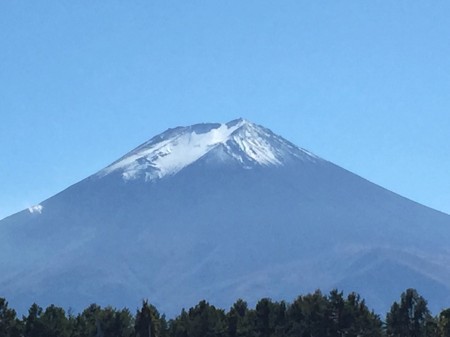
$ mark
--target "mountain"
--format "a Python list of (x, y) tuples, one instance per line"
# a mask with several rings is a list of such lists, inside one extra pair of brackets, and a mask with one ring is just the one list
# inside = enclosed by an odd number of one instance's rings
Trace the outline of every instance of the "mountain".
[(24, 313), (34, 301), (43, 306), (53, 303), (77, 311), (94, 302), (135, 309), (144, 297), (170, 316), (204, 298), (221, 307), (227, 307), (240, 297), (252, 303), (262, 297), (291, 300), (299, 294), (321, 288), (324, 292), (334, 288), (359, 292), (375, 310), (383, 314), (405, 288), (414, 287), (428, 300), (434, 311), (450, 305), (450, 216), (431, 209), (397, 195), (296, 146), (262, 126), (240, 119), (224, 124), (201, 124), (171, 129), (153, 138), (102, 170), (35, 206), (0, 221), (0, 296), (6, 297), (12, 306)]

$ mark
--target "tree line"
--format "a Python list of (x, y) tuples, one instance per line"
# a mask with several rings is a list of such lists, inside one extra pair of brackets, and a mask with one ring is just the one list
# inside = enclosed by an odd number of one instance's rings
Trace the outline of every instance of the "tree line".
[(292, 303), (273, 301), (267, 297), (259, 300), (254, 308), (250, 308), (244, 300), (238, 299), (228, 311), (216, 307), (203, 300), (188, 310), (183, 309), (177, 317), (167, 320), (149, 301), (144, 301), (134, 315), (127, 309), (117, 309), (109, 306), (103, 308), (93, 303), (79, 314), (66, 313), (63, 308), (51, 305), (44, 309), (36, 304), (32, 304), (27, 314), (19, 318), (14, 309), (8, 307), (6, 299), (0, 297), (0, 337), (285, 337), (450, 337), (450, 309), (443, 310), (436, 316), (431, 315), (425, 299), (414, 289), (407, 289), (401, 296), (399, 301), (394, 302), (384, 320), (366, 306), (365, 302), (357, 293), (351, 293), (346, 296), (336, 289), (325, 295), (319, 291), (297, 297)]

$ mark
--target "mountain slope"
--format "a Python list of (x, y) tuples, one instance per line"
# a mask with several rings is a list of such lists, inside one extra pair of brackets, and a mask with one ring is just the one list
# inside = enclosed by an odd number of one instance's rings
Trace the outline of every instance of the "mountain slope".
[(205, 298), (220, 306), (227, 306), (239, 297), (253, 301), (263, 296), (290, 299), (302, 292), (321, 288), (325, 290), (338, 286), (346, 290), (358, 290), (376, 309), (385, 311), (403, 289), (416, 286), (436, 310), (450, 303), (450, 255), (447, 247), (450, 237), (450, 217), (394, 194), (291, 144), (269, 130), (244, 120), (237, 120), (226, 124), (202, 124), (169, 130), (147, 142), (96, 174), (72, 186), (30, 210), (26, 210), (0, 221), (0, 288), (13, 305), (24, 311), (34, 300), (41, 304), (54, 303), (79, 310), (92, 302), (134, 307), (145, 297), (170, 315)]

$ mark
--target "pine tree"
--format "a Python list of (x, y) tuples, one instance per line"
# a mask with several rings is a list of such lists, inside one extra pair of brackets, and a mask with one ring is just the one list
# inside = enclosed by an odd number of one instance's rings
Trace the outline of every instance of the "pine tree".
[(8, 303), (5, 298), (0, 298), (0, 337), (20, 337), (22, 328), (20, 322), (16, 317), (16, 312), (8, 307)]
[(430, 313), (427, 307), (427, 303), (425, 299), (417, 293), (416, 289), (407, 289), (403, 294), (402, 292), (400, 303), (395, 302), (392, 306), (390, 311), (387, 315), (386, 322), (387, 326), (387, 335), (390, 337), (426, 337), (427, 324), (431, 319)]
[(233, 305), (230, 309), (226, 316), (228, 329), (228, 337), (239, 337), (248, 335), (248, 331), (245, 326), (245, 318), (248, 312), (248, 306), (246, 302), (239, 298)]
[(135, 332), (137, 337), (161, 337), (160, 329), (161, 329), (160, 315), (156, 308), (145, 300), (142, 305), (141, 309), (137, 312), (136, 316), (135, 325)]
[(45, 337), (67, 337), (71, 336), (72, 330), (68, 318), (66, 317), (65, 312), (62, 308), (51, 305), (49, 305), (39, 319), (40, 320), (40, 324), (43, 328), (44, 334)]
[(450, 308), (448, 309), (442, 310), (440, 314), (439, 313), (438, 323), (439, 331), (441, 336), (444, 337), (450, 337)]

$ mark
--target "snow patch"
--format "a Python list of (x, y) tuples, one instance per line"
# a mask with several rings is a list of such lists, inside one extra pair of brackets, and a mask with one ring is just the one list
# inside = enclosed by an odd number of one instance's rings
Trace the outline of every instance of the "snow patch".
[(290, 158), (294, 157), (298, 158), (315, 159), (313, 155), (295, 146), (274, 134), (269, 130), (242, 119), (238, 119), (225, 124), (199, 124), (188, 127), (179, 127), (175, 129), (171, 129), (145, 143), (116, 162), (99, 172), (99, 176), (105, 176), (116, 171), (121, 173), (123, 180), (131, 180), (142, 178), (147, 181), (175, 174), (196, 161), (221, 144), (227, 149), (228, 155), (247, 167), (255, 165), (272, 166), (282, 165)]
[(29, 212), (33, 214), (34, 213), (36, 213), (41, 214), (43, 209), (43, 206), (41, 205), (36, 205), (28, 208)]
[(190, 132), (181, 133), (169, 139), (160, 142), (136, 152), (108, 167), (104, 171), (105, 175), (110, 173), (119, 169), (123, 169), (122, 177), (126, 180), (131, 180), (137, 178), (141, 172), (145, 171), (146, 180), (150, 180), (154, 178), (161, 178), (166, 175), (174, 174), (190, 164), (194, 162), (204, 155), (211, 149), (227, 140), (232, 133), (241, 125), (239, 124), (229, 127), (225, 124), (221, 124), (218, 128), (214, 128), (206, 133), (198, 133), (194, 130)]

